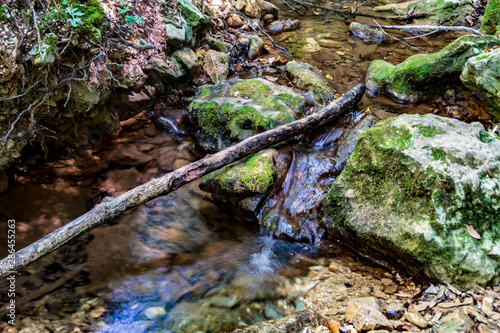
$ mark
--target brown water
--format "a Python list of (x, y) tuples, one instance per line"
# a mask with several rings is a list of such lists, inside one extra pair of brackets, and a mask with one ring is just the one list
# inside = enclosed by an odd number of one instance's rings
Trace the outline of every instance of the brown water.
[[(308, 258), (327, 254), (317, 251), (317, 247), (335, 248), (336, 257), (356, 257), (353, 253), (320, 241), (322, 234), (310, 229), (305, 244), (273, 239), (262, 233), (257, 226), (244, 223), (220, 211), (195, 183), (125, 214), (29, 267), (18, 280), (18, 299), (65, 276), (79, 265), (85, 265), (84, 272), (55, 292), (19, 308), (19, 319), (46, 320), (65, 329), (76, 327), (84, 331), (123, 332), (207, 331), (220, 332), (261, 320), (277, 318), (304, 307), (300, 297), (311, 288), (303, 277), (309, 264), (298, 265), (295, 256), (301, 254)], [(103, 137), (80, 149), (68, 159), (63, 156), (56, 162), (51, 161), (36, 167), (22, 167), (15, 172), (16, 182), (8, 192), (0, 196), (0, 211), (5, 218), (16, 218), (19, 249), (85, 212), (105, 196), (115, 195), (195, 160), (191, 150), (193, 142), (189, 137), (179, 137), (156, 128), (148, 117), (139, 117), (138, 121), (113, 140)], [(371, 18), (359, 15), (354, 18), (316, 9), (301, 17), (277, 2), (285, 16), (301, 19), (300, 29), (274, 36), (278, 43), (291, 51), (297, 60), (308, 62), (332, 77), (331, 84), (340, 94), (361, 82), (372, 59), (383, 59), (396, 64), (415, 53), (437, 51), (452, 35), (433, 36), (412, 41), (413, 48), (399, 42), (378, 44), (348, 35), (348, 22), (372, 23)], [(336, 153), (336, 140), (362, 116), (360, 112), (352, 112), (320, 134), (308, 138), (292, 147), (293, 161), (282, 191), (265, 208), (279, 215), (305, 213), (297, 222), (314, 218), (315, 210), (306, 206), (304, 198), (320, 198), (341, 169)], [(403, 105), (382, 97), (372, 98), (365, 96), (359, 106), (361, 112), (369, 108), (381, 119), (400, 113), (434, 113), (469, 120), (487, 120), (481, 105), (459, 87), (451, 87), (445, 97), (417, 105)], [(280, 83), (290, 84), (278, 69), (260, 65), (256, 62), (232, 74), (238, 76), (277, 76)], [(352, 5), (349, 1), (320, 4), (340, 9)], [(367, 275), (373, 268), (357, 262)], [(368, 13), (368, 4), (358, 9), (358, 13)], [(78, 322), (75, 318), (83, 311), (85, 319)], [(272, 51), (266, 58), (279, 56), (280, 52)], [(6, 246), (1, 245), (0, 256), (5, 256)], [(86, 311), (81, 305), (93, 301)], [(167, 114), (183, 114), (166, 109)], [(2, 220), (0, 230), (7, 230)]]

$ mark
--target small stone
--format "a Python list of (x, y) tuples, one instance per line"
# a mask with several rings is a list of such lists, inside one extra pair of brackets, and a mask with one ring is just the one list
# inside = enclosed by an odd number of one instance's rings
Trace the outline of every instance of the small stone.
[(479, 333), (494, 333), (499, 331), (495, 329), (495, 330), (489, 327), (485, 324), (481, 323), (478, 327), (477, 330), (478, 328)]
[(166, 311), (165, 308), (161, 307), (148, 307), (150, 308), (146, 308), (143, 313), (145, 317), (151, 320), (166, 315)]
[(244, 23), (242, 19), (239, 15), (235, 14), (231, 14), (228, 18), (227, 21), (229, 26), (235, 28), (236, 28), (240, 27), (244, 25)]
[(349, 305), (346, 310), (346, 321), (351, 322), (358, 331), (367, 331), (377, 329), (391, 328), (391, 325), (388, 319), (379, 311), (369, 305), (358, 302), (354, 302)]
[(229, 55), (224, 53), (213, 50), (208, 50), (205, 54), (203, 68), (209, 76), (213, 83), (217, 84), (226, 80), (227, 76), (229, 72)]
[(260, 37), (254, 35), (250, 37), (250, 41), (248, 53), (248, 58), (249, 60), (253, 60), (255, 59), (263, 52), (264, 42)]
[(390, 286), (393, 282), (391, 279), (385, 278), (383, 278), (380, 280), (382, 284), (386, 286)]
[(418, 313), (407, 312), (404, 316), (407, 321), (413, 324), (418, 327), (423, 329), (427, 327), (428, 326), (428, 322), (419, 314)]
[(271, 14), (266, 14), (265, 16), (264, 14), (263, 20), (267, 22), (268, 21), (270, 21), (274, 19), (274, 16)]
[(356, 302), (366, 304), (374, 308), (379, 311), (383, 310), (382, 309), (381, 305), (381, 301), (374, 297), (363, 297), (361, 298), (353, 298), (347, 301), (346, 304), (348, 306), (353, 303)]
[(381, 291), (376, 291), (372, 293), (372, 295), (378, 298), (384, 299), (385, 300), (389, 298), (390, 296), (386, 294)]

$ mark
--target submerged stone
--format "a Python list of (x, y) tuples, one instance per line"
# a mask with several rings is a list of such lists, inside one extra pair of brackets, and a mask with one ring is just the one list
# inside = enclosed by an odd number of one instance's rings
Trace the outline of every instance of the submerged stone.
[(352, 22), (349, 26), (349, 30), (351, 34), (357, 37), (365, 39), (370, 39), (380, 43), (386, 41), (387, 38), (381, 29), (373, 27), (372, 26), (356, 22)]
[(481, 100), (485, 104), (487, 112), (499, 119), (500, 119), (500, 49), (496, 49), (491, 52), (483, 53), (468, 60), (460, 78), (466, 87), (473, 91)]
[(287, 73), (291, 76), (294, 84), (299, 88), (312, 92), (317, 103), (324, 103), (334, 98), (334, 91), (327, 81), (327, 79), (314, 67), (308, 64), (296, 61), (289, 61), (286, 66)]
[(329, 235), (371, 256), (403, 269), (415, 277), (422, 271), (431, 279), (467, 288), (494, 284), (500, 282), (500, 181), (500, 139), (495, 135), (487, 133), (479, 123), (470, 124), (431, 115), (421, 116), (403, 115), (379, 123), (360, 136), (346, 167), (331, 188), (328, 196), (325, 222)]
[(216, 85), (206, 85), (199, 88), (197, 93), (188, 108), (188, 112), (194, 117), (199, 128), (196, 138), (199, 145), (208, 152), (215, 152), (247, 138), (253, 135), (292, 121), (301, 114), (305, 107), (305, 99), (288, 87), (279, 86), (263, 79), (253, 79), (247, 80), (233, 79)]
[(383, 60), (377, 60), (373, 61), (368, 69), (366, 77), (366, 84), (367, 92), (373, 96), (381, 92), (386, 93), (390, 96), (399, 101), (410, 103), (425, 99), (434, 88), (444, 85), (442, 83), (457, 81), (468, 59), (482, 53), (487, 47), (490, 48), (496, 45), (500, 45), (500, 39), (493, 36), (462, 36), (438, 52), (430, 54), (418, 54), (410, 57), (399, 65), (395, 66)]

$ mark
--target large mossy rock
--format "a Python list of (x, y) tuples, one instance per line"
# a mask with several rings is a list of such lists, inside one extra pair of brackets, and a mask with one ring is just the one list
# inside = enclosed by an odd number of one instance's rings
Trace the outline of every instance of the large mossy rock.
[(432, 91), (446, 83), (457, 81), (466, 63), (469, 58), (483, 53), (486, 48), (490, 48), (496, 45), (500, 45), (500, 39), (493, 36), (462, 36), (438, 52), (430, 54), (418, 54), (410, 57), (399, 65), (395, 66), (383, 60), (377, 60), (373, 61), (368, 69), (366, 79), (366, 87), (369, 94), (373, 96), (381, 92), (385, 93), (399, 101), (410, 103), (425, 99)]
[(254, 79), (246, 80), (234, 79), (215, 85), (207, 85), (200, 87), (196, 95), (188, 108), (188, 112), (194, 117), (200, 130), (196, 135), (197, 141), (203, 149), (209, 152), (218, 151), (253, 135), (292, 121), (301, 114), (306, 105), (304, 98), (287, 87), (279, 86), (263, 79)]
[(458, 26), (463, 25), (466, 21), (466, 16), (474, 11), (474, 9), (469, 0), (457, 0), (453, 1), (445, 0), (426, 0), (422, 1), (418, 1), (408, 6), (409, 11), (414, 7), (414, 14), (423, 13), (431, 15), (423, 20), (419, 20), (417, 24), (447, 25), (450, 26)]
[(487, 34), (494, 34), (498, 35), (500, 32), (500, 0), (491, 0), (489, 1), (482, 19), (482, 23), (480, 29), (481, 32)]
[(466, 87), (473, 91), (484, 103), (487, 111), (498, 119), (500, 119), (500, 49), (496, 49), (491, 52), (483, 53), (468, 60), (460, 78)]
[(200, 184), (200, 188), (205, 191), (212, 193), (213, 198), (222, 206), (229, 207), (241, 217), (248, 219), (257, 219), (258, 209), (271, 189), (278, 186), (282, 183), (291, 160), (287, 154), (281, 153), (274, 149), (266, 149), (256, 154), (245, 160), (237, 162), (211, 173), (203, 178)]
[(379, 123), (361, 135), (341, 175), (337, 178), (328, 195), (325, 222), (329, 235), (371, 256), (403, 269), (413, 275), (423, 272), (431, 279), (465, 288), (481, 286), (500, 282), (500, 140), (496, 135), (488, 134), (479, 123), (469, 124), (450, 119), (433, 116), (403, 115)]

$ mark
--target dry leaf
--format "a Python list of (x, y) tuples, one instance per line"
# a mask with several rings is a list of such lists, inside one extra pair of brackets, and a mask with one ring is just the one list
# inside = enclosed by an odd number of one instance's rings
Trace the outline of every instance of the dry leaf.
[(473, 227), (474, 226), (466, 225), (466, 228), (470, 236), (477, 240), (481, 239), (480, 235), (479, 234)]
[(197, 57), (202, 58), (203, 58), (205, 54), (205, 50), (204, 49), (200, 49), (196, 51), (196, 53)]
[(335, 321), (333, 322), (328, 322), (328, 324), (329, 328), (332, 333), (339, 333), (340, 328), (341, 324), (340, 321)]
[(333, 77), (329, 74), (328, 73), (325, 77), (330, 80), (333, 80)]
[(302, 178), (302, 174), (301, 171), (298, 171), (297, 178), (300, 180)]

